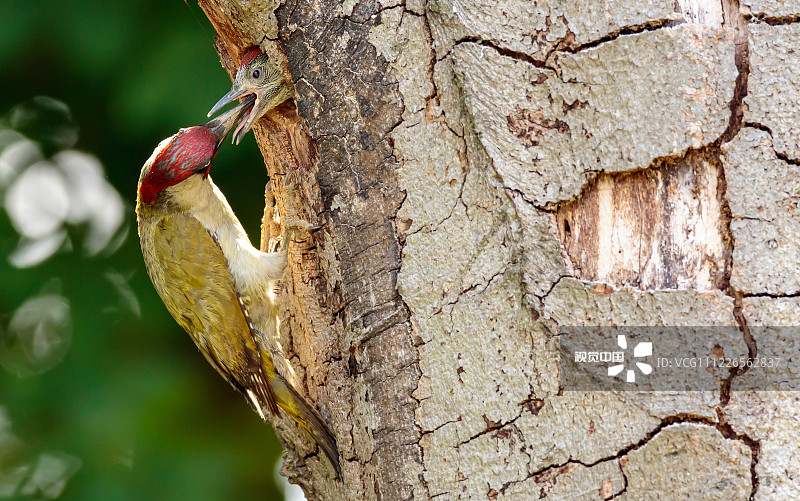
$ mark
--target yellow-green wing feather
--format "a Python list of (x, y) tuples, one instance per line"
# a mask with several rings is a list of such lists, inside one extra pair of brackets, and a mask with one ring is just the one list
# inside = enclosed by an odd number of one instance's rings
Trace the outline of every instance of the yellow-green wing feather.
[[(215, 238), (191, 215), (179, 213), (164, 216), (155, 226), (153, 238), (154, 255), (159, 257), (157, 262), (148, 263), (148, 272), (163, 275), (162, 280), (152, 280), (162, 288), (158, 292), (173, 317), (187, 331), (210, 364), (235, 387), (252, 399), (248, 390), (255, 394), (259, 403), (277, 415), (276, 401), (268, 378), (276, 375), (270, 356), (263, 356), (252, 325), (245, 310), (224, 256)], [(255, 408), (257, 412), (263, 415), (262, 409)]]

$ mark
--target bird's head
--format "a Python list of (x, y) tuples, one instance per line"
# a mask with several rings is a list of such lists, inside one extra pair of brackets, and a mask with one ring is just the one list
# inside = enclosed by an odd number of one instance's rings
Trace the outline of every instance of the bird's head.
[(252, 94), (256, 97), (254, 106), (248, 117), (242, 122), (234, 133), (233, 142), (239, 144), (244, 135), (251, 129), (256, 120), (273, 108), (292, 96), (293, 89), (291, 84), (284, 79), (281, 71), (271, 65), (268, 56), (257, 48), (254, 48), (245, 53), (234, 80), (231, 90), (218, 101), (208, 114), (209, 117), (236, 98)]
[(252, 96), (237, 106), (204, 124), (181, 129), (178, 133), (162, 141), (142, 168), (139, 183), (139, 198), (146, 203), (154, 202), (163, 191), (182, 182), (195, 175), (207, 177), (211, 163), (222, 143), (236, 124), (251, 110), (256, 97)]

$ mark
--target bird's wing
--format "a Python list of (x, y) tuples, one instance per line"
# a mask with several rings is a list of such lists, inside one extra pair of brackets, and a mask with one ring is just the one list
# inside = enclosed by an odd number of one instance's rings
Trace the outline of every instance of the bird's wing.
[(215, 238), (198, 220), (188, 214), (170, 214), (157, 223), (154, 238), (154, 251), (160, 258), (163, 278), (159, 292), (173, 317), (190, 335), (210, 364), (235, 387), (246, 395), (257, 412), (264, 417), (264, 406), (277, 416), (277, 404), (268, 378), (276, 374), (271, 359), (262, 353), (252, 324), (238, 292), (222, 251)]

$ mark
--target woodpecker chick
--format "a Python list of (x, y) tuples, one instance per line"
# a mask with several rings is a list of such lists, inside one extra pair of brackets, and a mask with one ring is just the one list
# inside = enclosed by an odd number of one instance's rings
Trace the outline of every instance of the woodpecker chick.
[(234, 80), (231, 90), (218, 101), (208, 114), (209, 118), (220, 109), (235, 99), (251, 94), (256, 95), (256, 100), (252, 110), (245, 120), (241, 123), (234, 133), (233, 142), (238, 145), (244, 136), (252, 127), (256, 120), (292, 96), (293, 90), (293, 85), (285, 80), (280, 70), (271, 65), (268, 56), (256, 47), (247, 52), (243, 58)]
[(268, 293), (273, 281), (281, 277), (287, 265), (287, 243), (294, 229), (312, 229), (309, 224), (297, 218), (291, 194), (287, 199), (282, 251), (272, 253), (261, 252), (252, 246), (246, 233), (223, 195), (209, 177), (210, 164), (221, 144), (236, 124), (249, 110), (256, 98), (251, 95), (245, 102), (206, 124), (183, 129), (161, 142), (142, 168), (139, 183), (136, 209), (140, 241), (148, 274), (169, 312), (180, 326), (185, 329), (207, 360), (230, 384), (244, 395), (254, 410), (266, 420), (267, 413), (277, 415), (280, 408), (312, 435), (330, 460), (339, 478), (341, 474), (337, 446), (331, 430), (318, 414), (285, 378), (287, 364), (277, 343), (277, 310)]

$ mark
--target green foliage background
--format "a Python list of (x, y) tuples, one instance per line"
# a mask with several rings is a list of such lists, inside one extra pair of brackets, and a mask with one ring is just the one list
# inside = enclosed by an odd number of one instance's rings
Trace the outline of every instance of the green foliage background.
[[(73, 327), (72, 342), (61, 364), (43, 374), (21, 378), (0, 366), (0, 402), (11, 421), (11, 431), (24, 445), (10, 449), (0, 443), (0, 475), (45, 451), (58, 450), (81, 459), (82, 466), (68, 481), (60, 499), (91, 500), (164, 500), (279, 499), (272, 473), (281, 450), (273, 432), (209, 366), (188, 337), (171, 318), (147, 278), (136, 235), (134, 210), (136, 186), (140, 168), (159, 141), (183, 127), (207, 121), (205, 114), (231, 84), (213, 48), (213, 30), (197, 4), (159, 0), (69, 1), (5, 0), (0, 3), (0, 117), (17, 105), (41, 94), (66, 102), (80, 131), (76, 149), (93, 154), (102, 162), (109, 180), (125, 199), (127, 238), (115, 253), (86, 258), (79, 246), (62, 250), (39, 266), (15, 270), (6, 260), (20, 239), (0, 205), (0, 337), (16, 309), (55, 278), (60, 280), (62, 293), (70, 302)], [(239, 146), (224, 145), (213, 166), (212, 173), (253, 239), (257, 239), (266, 171), (252, 135)], [(113, 270), (126, 278), (140, 306), (140, 316), (128, 306), (106, 273)], [(81, 228), (71, 228), (70, 240), (80, 242)], [(44, 131), (25, 131), (33, 140)]]

